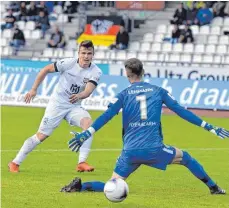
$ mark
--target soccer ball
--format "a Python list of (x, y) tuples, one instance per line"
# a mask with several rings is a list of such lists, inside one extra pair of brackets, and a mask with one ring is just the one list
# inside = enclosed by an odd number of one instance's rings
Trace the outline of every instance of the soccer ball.
[(129, 189), (127, 183), (123, 180), (119, 178), (115, 179), (112, 179), (108, 181), (105, 185), (104, 189), (104, 193), (107, 199), (112, 202), (120, 202), (124, 200), (127, 196), (129, 192)]

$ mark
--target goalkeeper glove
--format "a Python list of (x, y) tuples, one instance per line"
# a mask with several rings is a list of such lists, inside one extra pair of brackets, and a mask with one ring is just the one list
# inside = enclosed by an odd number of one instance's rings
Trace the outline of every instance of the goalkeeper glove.
[(211, 132), (216, 135), (222, 139), (227, 138), (229, 138), (229, 131), (228, 131), (223, 128), (221, 128), (213, 126), (212, 125), (205, 122), (201, 125), (204, 127), (205, 131), (206, 130), (210, 132)]
[(78, 152), (80, 148), (84, 142), (85, 141), (89, 138), (90, 138), (92, 134), (87, 130), (81, 133), (77, 132), (69, 132), (72, 133), (74, 136), (75, 137), (71, 139), (68, 143), (69, 150), (70, 149), (72, 150), (70, 151), (77, 152)]

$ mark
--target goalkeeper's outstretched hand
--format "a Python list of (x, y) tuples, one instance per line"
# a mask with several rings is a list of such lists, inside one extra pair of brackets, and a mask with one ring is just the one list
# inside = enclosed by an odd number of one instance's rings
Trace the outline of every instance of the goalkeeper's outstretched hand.
[(70, 151), (77, 152), (78, 152), (80, 148), (84, 142), (85, 141), (89, 138), (91, 137), (91, 133), (87, 130), (81, 133), (77, 132), (72, 132), (70, 133), (74, 135), (74, 139), (73, 137), (68, 143), (69, 150), (70, 149), (72, 150)]
[(216, 135), (222, 139), (227, 138), (229, 138), (229, 131), (228, 131), (223, 128), (216, 127), (211, 125), (211, 124), (206, 123), (204, 127), (207, 131), (211, 132)]

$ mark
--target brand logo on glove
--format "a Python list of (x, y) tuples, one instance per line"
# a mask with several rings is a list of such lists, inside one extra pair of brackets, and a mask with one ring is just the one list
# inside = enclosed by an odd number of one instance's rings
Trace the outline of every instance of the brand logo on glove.
[(81, 137), (80, 140), (80, 142), (84, 142), (85, 138), (86, 137)]

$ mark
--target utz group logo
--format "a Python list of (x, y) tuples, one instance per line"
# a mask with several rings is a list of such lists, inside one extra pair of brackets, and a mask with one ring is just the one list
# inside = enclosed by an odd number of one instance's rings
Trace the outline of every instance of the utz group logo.
[(93, 35), (94, 34), (106, 34), (110, 28), (111, 28), (114, 23), (112, 21), (106, 20), (101, 20), (97, 19), (93, 21), (92, 21), (91, 25), (93, 27), (91, 27)]

